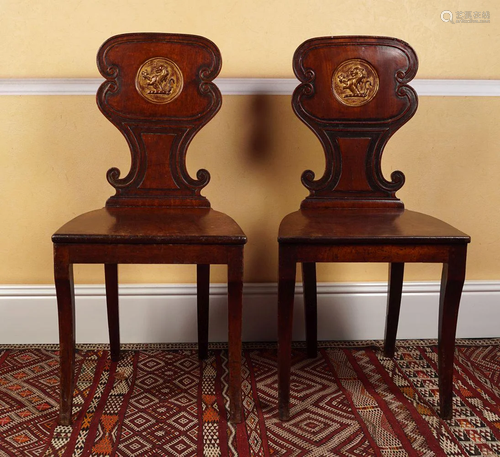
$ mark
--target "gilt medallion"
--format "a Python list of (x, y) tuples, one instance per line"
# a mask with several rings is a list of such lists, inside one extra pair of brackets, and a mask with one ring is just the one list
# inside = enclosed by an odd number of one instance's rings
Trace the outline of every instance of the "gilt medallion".
[(333, 74), (332, 81), (332, 87), (334, 95), (342, 104), (353, 107), (361, 106), (370, 102), (376, 96), (379, 86), (379, 77), (374, 67), (366, 61), (361, 59), (351, 59), (343, 62), (337, 67)]
[(176, 63), (169, 59), (162, 57), (156, 57), (148, 60), (142, 64), (137, 73), (136, 78), (136, 88), (140, 95), (151, 103), (160, 104), (164, 104), (172, 102), (181, 93), (183, 86), (183, 75)]

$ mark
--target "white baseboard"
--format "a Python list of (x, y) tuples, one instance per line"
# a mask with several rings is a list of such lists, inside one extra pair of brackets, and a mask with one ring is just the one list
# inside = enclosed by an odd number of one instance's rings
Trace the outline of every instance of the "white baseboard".
[[(177, 342), (196, 342), (196, 286), (192, 284), (179, 285), (120, 285), (120, 313), (122, 343)], [(318, 284), (318, 334), (320, 340), (383, 339), (387, 285), (383, 283), (356, 283), (342, 284)], [(37, 343), (57, 343), (57, 310), (54, 286), (0, 286), (0, 344)], [(465, 284), (459, 318), (457, 337), (464, 338), (500, 337), (500, 281), (470, 281)], [(438, 281), (421, 283), (405, 283), (398, 339), (437, 338)], [(276, 341), (277, 284), (246, 284), (244, 290), (244, 314), (243, 341)], [(99, 285), (76, 285), (77, 343), (100, 343), (109, 341), (107, 336), (104, 287)], [(226, 285), (211, 285), (210, 341), (227, 341)], [(301, 287), (297, 286), (293, 339), (304, 340)]]

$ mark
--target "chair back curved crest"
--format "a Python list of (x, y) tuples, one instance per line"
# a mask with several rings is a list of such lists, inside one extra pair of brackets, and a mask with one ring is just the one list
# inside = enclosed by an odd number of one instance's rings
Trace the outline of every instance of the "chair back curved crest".
[(404, 174), (399, 171), (392, 172), (391, 181), (384, 179), (381, 168), (381, 159), (384, 147), (391, 136), (414, 115), (418, 104), (416, 92), (407, 83), (414, 78), (418, 67), (418, 59), (413, 49), (405, 42), (394, 38), (378, 37), (316, 37), (305, 42), (296, 50), (293, 61), (294, 72), (301, 83), (294, 91), (292, 105), (296, 114), (318, 137), (324, 149), (326, 163), (324, 175), (315, 181), (315, 173), (307, 169), (302, 176), (302, 182), (311, 193), (302, 203), (301, 208), (362, 208), (403, 208), (403, 204), (394, 194), (404, 185)]
[(97, 103), (101, 111), (126, 137), (131, 153), (131, 167), (126, 176), (120, 178), (120, 170), (112, 167), (107, 174), (108, 181), (116, 190), (116, 194), (107, 201), (107, 206), (211, 207), (209, 201), (200, 194), (201, 189), (209, 183), (210, 176), (207, 170), (198, 170), (195, 180), (188, 173), (186, 167), (186, 150), (193, 137), (218, 111), (221, 105), (221, 93), (212, 81), (219, 73), (221, 66), (221, 55), (216, 45), (204, 37), (189, 35), (158, 33), (132, 33), (112, 37), (102, 45), (98, 53), (97, 62), (99, 70), (106, 79), (97, 92)]

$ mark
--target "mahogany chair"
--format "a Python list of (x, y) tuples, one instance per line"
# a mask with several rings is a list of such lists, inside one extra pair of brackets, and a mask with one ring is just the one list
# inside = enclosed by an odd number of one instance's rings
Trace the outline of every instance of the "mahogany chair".
[(382, 174), (381, 159), (384, 146), (392, 135), (413, 116), (417, 108), (417, 94), (407, 83), (415, 76), (418, 66), (417, 56), (412, 48), (403, 41), (394, 38), (353, 36), (316, 38), (304, 42), (295, 53), (293, 61), (294, 73), (301, 82), (294, 92), (292, 104), (295, 113), (318, 137), (324, 149), (326, 164), (324, 175), (317, 180), (311, 170), (304, 171), (301, 182), (311, 193), (302, 201), (300, 210), (286, 216), (279, 227), (279, 296), (278, 300), (279, 346), (279, 413), (282, 420), (289, 420), (292, 321), (296, 268), (297, 262), (302, 264), (308, 356), (315, 357), (317, 352), (316, 262), (389, 262), (389, 285), (384, 353), (390, 358), (394, 355), (402, 289), (404, 264), (408, 262), (430, 262), (443, 264), (439, 311), (439, 374), (440, 414), (443, 419), (452, 418), (452, 382), (455, 336), (460, 298), (465, 276), (466, 252), (469, 236), (439, 220), (427, 215), (407, 210), (395, 194), (404, 184), (404, 175), (399, 171), (393, 172), (389, 182)]
[(103, 44), (98, 53), (98, 68), (106, 79), (97, 92), (97, 103), (101, 111), (126, 137), (131, 153), (131, 167), (126, 176), (120, 177), (119, 169), (111, 168), (106, 177), (117, 193), (107, 200), (105, 208), (85, 213), (68, 222), (53, 235), (56, 292), (58, 305), (61, 364), (60, 424), (71, 423), (72, 397), (74, 385), (75, 319), (74, 305), (73, 263), (104, 263), (111, 359), (118, 361), (120, 348), (118, 313), (118, 277), (117, 264), (197, 264), (197, 269), (199, 357), (206, 358), (208, 349), (209, 276), (210, 264), (226, 264), (228, 268), (229, 349), (231, 421), (241, 422), (241, 395), (240, 391), (243, 252), (246, 237), (238, 225), (225, 214), (212, 210), (209, 201), (199, 193), (208, 183), (211, 175), (204, 169), (198, 171), (195, 179), (190, 176), (186, 168), (186, 149), (195, 135), (221, 108), (221, 93), (212, 81), (222, 68), (219, 49), (209, 40), (199, 36), (155, 33), (134, 33), (112, 37)]

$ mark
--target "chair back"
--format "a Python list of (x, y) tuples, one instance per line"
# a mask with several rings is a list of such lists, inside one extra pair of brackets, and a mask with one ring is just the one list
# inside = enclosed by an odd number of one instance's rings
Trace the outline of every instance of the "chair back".
[(296, 114), (318, 137), (324, 149), (326, 164), (324, 175), (316, 180), (314, 172), (307, 170), (302, 174), (302, 183), (311, 193), (302, 203), (301, 208), (403, 208), (403, 204), (394, 194), (404, 185), (404, 174), (399, 171), (392, 172), (390, 182), (384, 178), (381, 168), (381, 160), (384, 147), (391, 136), (414, 115), (418, 104), (416, 92), (406, 84), (413, 79), (417, 71), (418, 61), (414, 50), (406, 43), (398, 39), (382, 37), (342, 36), (310, 39), (302, 44), (295, 53), (293, 61), (294, 73), (301, 82), (294, 92), (292, 105)]
[(105, 206), (209, 207), (211, 203), (199, 193), (208, 183), (211, 175), (205, 170), (198, 170), (195, 180), (188, 173), (186, 167), (186, 150), (194, 135), (217, 113), (221, 105), (221, 93), (212, 81), (218, 74), (221, 67), (221, 55), (215, 44), (203, 37), (189, 35), (158, 33), (131, 33), (112, 37), (103, 44), (98, 53), (97, 62), (99, 70), (106, 79), (97, 92), (97, 103), (101, 111), (125, 136), (131, 150), (131, 168), (126, 176), (120, 178), (120, 170), (112, 167), (107, 174), (108, 181), (117, 191), (107, 202)]

